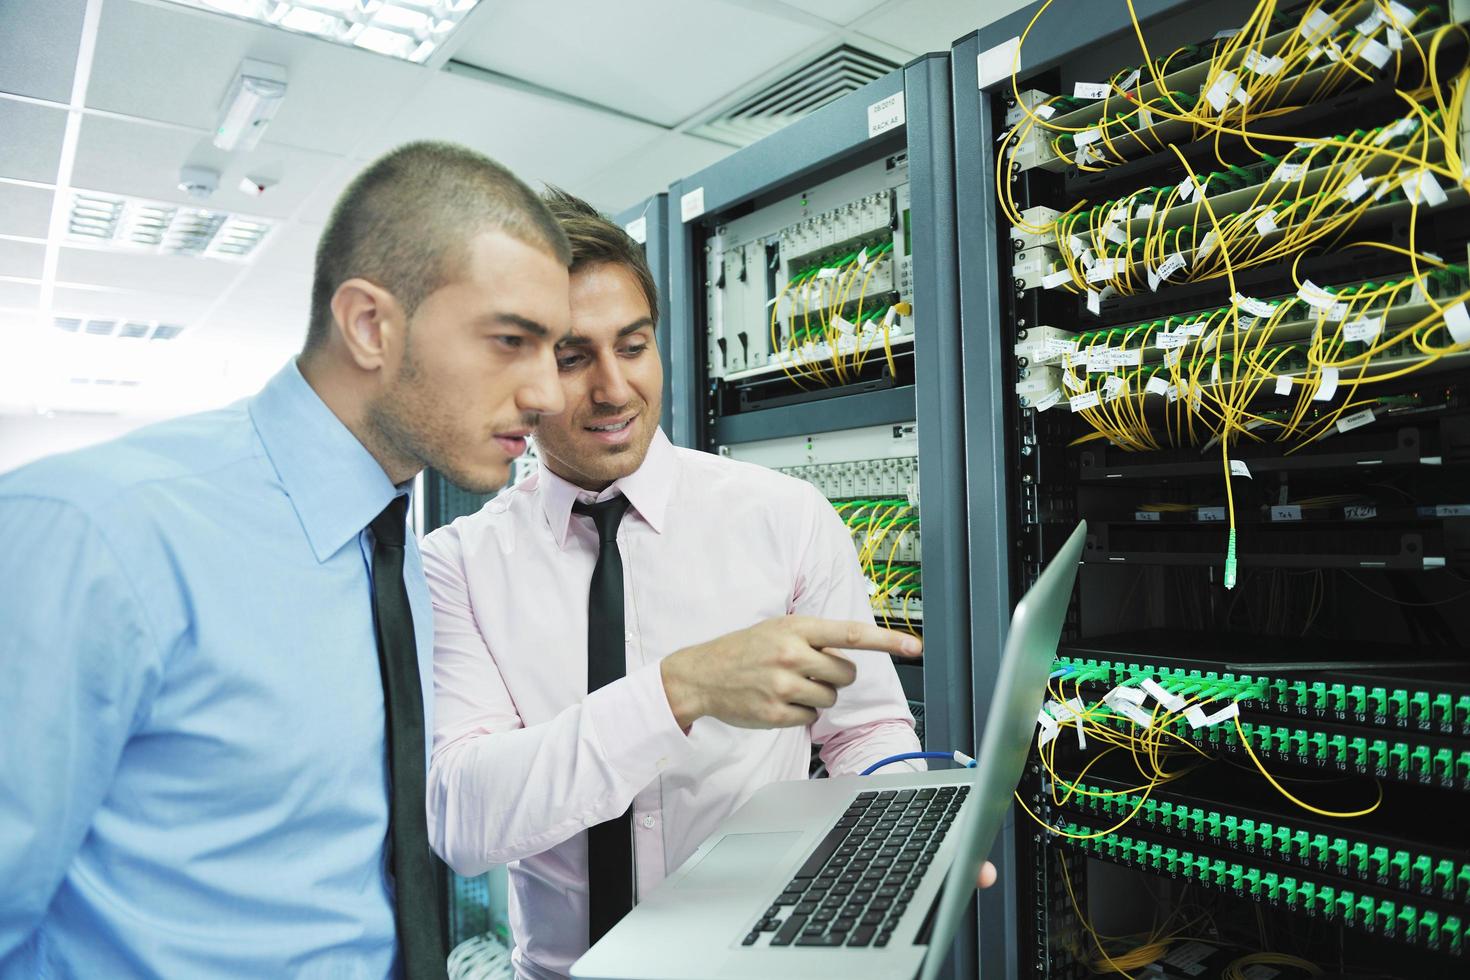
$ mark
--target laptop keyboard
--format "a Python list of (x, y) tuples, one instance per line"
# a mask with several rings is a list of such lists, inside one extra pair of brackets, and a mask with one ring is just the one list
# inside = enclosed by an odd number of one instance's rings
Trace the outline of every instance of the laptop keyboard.
[(859, 794), (741, 944), (754, 945), (764, 933), (772, 932), (769, 946), (826, 947), (880, 947), (888, 945), (892, 933), (949, 830), (970, 788), (966, 785), (865, 792)]

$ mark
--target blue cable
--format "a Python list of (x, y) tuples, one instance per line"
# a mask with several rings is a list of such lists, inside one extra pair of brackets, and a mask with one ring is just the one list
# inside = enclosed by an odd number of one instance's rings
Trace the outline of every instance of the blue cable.
[(952, 761), (970, 768), (975, 765), (975, 761), (968, 756), (958, 752), (920, 751), (899, 754), (882, 759), (866, 768), (860, 775), (866, 776), (888, 765), (899, 762), (917, 759), (928, 759)]

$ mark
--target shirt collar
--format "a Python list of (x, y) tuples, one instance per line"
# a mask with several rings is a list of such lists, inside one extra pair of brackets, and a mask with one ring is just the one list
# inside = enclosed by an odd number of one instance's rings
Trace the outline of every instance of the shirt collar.
[(577, 500), (598, 501), (623, 493), (632, 506), (657, 534), (662, 532), (675, 475), (677, 456), (674, 448), (660, 428), (656, 430), (640, 468), (597, 494), (578, 487), (549, 470), (543, 460), (540, 465), (538, 486), (545, 515), (558, 548), (564, 547), (573, 505)]
[(396, 487), (373, 456), (327, 406), (303, 378), (294, 359), (281, 370), (248, 403), (249, 412), (267, 454), (298, 517), (319, 562), (327, 560), (361, 532), (403, 488)]

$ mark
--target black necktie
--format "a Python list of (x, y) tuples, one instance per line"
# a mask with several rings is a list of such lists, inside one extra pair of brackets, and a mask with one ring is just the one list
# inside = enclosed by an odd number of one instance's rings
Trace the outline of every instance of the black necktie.
[(390, 785), (389, 838), (392, 872), (395, 885), (395, 918), (404, 980), (440, 980), (447, 977), (443, 899), (438, 863), (428, 844), (425, 808), (425, 725), (417, 650), (412, 614), (403, 578), (407, 497), (399, 494), (369, 525), (374, 537), (373, 562), (373, 600), (377, 646), (384, 694)]
[[(599, 535), (599, 552), (592, 576), (588, 607), (588, 641), (587, 690), (592, 692), (624, 676), (626, 664), (623, 567), (616, 539), (619, 524), (630, 502), (622, 495), (594, 504), (575, 503), (573, 511), (592, 517)], [(634, 896), (631, 808), (618, 817), (589, 828), (587, 835), (589, 896), (589, 945), (594, 944), (632, 909)]]

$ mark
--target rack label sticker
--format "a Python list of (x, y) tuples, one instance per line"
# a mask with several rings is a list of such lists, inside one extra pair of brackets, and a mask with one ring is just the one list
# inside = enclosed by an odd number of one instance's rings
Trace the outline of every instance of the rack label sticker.
[(1019, 56), (1021, 48), (1020, 37), (1015, 36), (977, 55), (977, 71), (978, 89), (984, 89), (1011, 76), (1013, 72), (1020, 69)]
[(1467, 311), (1465, 302), (1461, 301), (1445, 309), (1444, 316), (1446, 326), (1455, 344), (1465, 344), (1470, 343), (1470, 311)]
[(1336, 428), (1339, 433), (1343, 433), (1371, 424), (1376, 418), (1372, 408), (1367, 408), (1353, 414), (1339, 418), (1336, 423)]
[(1110, 85), (1103, 83), (1075, 82), (1074, 87), (1074, 98), (1081, 99), (1095, 100), (1108, 98), (1111, 93)]
[(1033, 406), (1034, 410), (1038, 413), (1045, 412), (1059, 403), (1062, 397), (1062, 393), (1060, 389), (1053, 389), (1037, 400)]
[(1161, 514), (1156, 511), (1135, 511), (1134, 517), (1136, 521), (1145, 522), (1159, 522), (1161, 519)]
[(1100, 394), (1096, 391), (1091, 391), (1071, 397), (1069, 401), (1070, 410), (1075, 413), (1090, 409), (1097, 408), (1100, 404)]
[(1459, 517), (1470, 516), (1470, 505), (1436, 505), (1433, 509), (1433, 515), (1436, 517)]
[(1223, 112), (1238, 84), (1237, 76), (1232, 71), (1223, 71), (1205, 94), (1205, 99), (1216, 112)]
[(1342, 334), (1346, 341), (1369, 342), (1377, 338), (1381, 333), (1383, 326), (1382, 317), (1361, 317), (1345, 323), (1342, 328)]
[(700, 186), (682, 195), (680, 201), (681, 222), (686, 223), (699, 217), (705, 213), (704, 187)]
[(1048, 104), (1043, 104), (1038, 106), (1032, 111), (1035, 116), (1043, 120), (1049, 120), (1055, 115), (1056, 111), (1055, 106)]
[(904, 124), (906, 120), (904, 94), (902, 90), (886, 98), (869, 105), (867, 109), (868, 135), (870, 139)]
[(1100, 130), (1096, 128), (1092, 128), (1075, 134), (1074, 139), (1074, 145), (1080, 148), (1087, 146), (1098, 141), (1102, 138), (1102, 134)]
[(1339, 383), (1339, 371), (1335, 368), (1328, 367), (1322, 369), (1321, 376), (1318, 387), (1313, 396), (1314, 401), (1330, 401), (1335, 394)]
[(1165, 350), (1172, 350), (1184, 347), (1188, 341), (1188, 335), (1181, 333), (1161, 333), (1155, 336), (1155, 348)]
[(1219, 236), (1216, 230), (1212, 229), (1207, 232), (1196, 253), (1196, 261), (1202, 261), (1212, 253), (1218, 244)]
[(1126, 391), (1126, 380), (1117, 376), (1110, 376), (1105, 379), (1103, 395), (1105, 400), (1113, 400), (1121, 396)]
[(1176, 348), (1166, 352), (1164, 356), (1164, 363), (1166, 367), (1173, 369), (1177, 368), (1182, 359), (1182, 348)]
[(1344, 505), (1344, 517), (1348, 520), (1366, 520), (1373, 519), (1377, 517), (1376, 505)]
[(1146, 392), (1151, 394), (1162, 395), (1166, 394), (1168, 387), (1168, 382), (1163, 378), (1157, 375), (1150, 378), (1145, 387)]
[(1224, 507), (1202, 507), (1197, 509), (1197, 519), (1202, 522), (1223, 522), (1226, 518), (1226, 512)]
[(1232, 476), (1237, 476), (1249, 479), (1253, 479), (1252, 475), (1245, 461), (1233, 458), (1230, 462), (1230, 472)]
[(1277, 56), (1266, 57), (1259, 52), (1252, 50), (1246, 53), (1242, 63), (1244, 67), (1258, 74), (1269, 77), (1277, 75), (1283, 70), (1285, 63), (1283, 59)]
[(1289, 522), (1300, 521), (1302, 512), (1300, 505), (1288, 504), (1271, 505), (1270, 512), (1270, 520), (1274, 522)]
[(1263, 237), (1272, 233), (1278, 230), (1277, 215), (1275, 211), (1268, 209), (1255, 220), (1255, 228), (1258, 234)]
[(626, 232), (637, 244), (645, 244), (647, 239), (647, 226), (646, 217), (641, 216), (629, 222), (625, 227)]
[(1181, 202), (1188, 202), (1193, 198), (1196, 192), (1196, 182), (1192, 176), (1188, 176), (1181, 181), (1177, 188), (1177, 193), (1178, 197)]
[(1080, 392), (1086, 390), (1086, 385), (1080, 378), (1079, 380), (1072, 371), (1068, 370), (1063, 372), (1063, 383), (1065, 387), (1073, 391)]
[(1135, 87), (1139, 81), (1141, 76), (1141, 70), (1136, 68), (1118, 84), (1119, 89), (1125, 92)]

